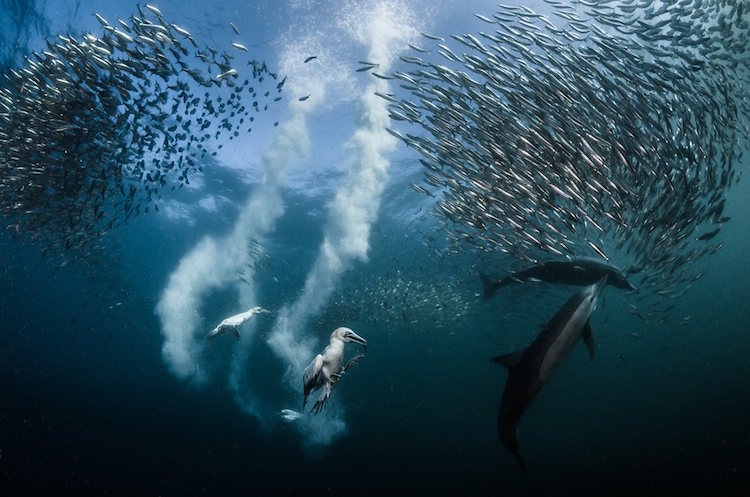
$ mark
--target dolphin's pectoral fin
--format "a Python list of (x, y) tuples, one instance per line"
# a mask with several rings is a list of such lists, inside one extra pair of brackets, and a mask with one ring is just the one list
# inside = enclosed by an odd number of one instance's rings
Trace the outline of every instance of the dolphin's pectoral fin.
[(591, 326), (588, 320), (582, 331), (582, 337), (585, 344), (589, 353), (591, 359), (593, 359), (595, 355), (596, 345)]
[(483, 299), (487, 300), (493, 296), (498, 287), (497, 282), (491, 279), (485, 274), (481, 272), (477, 272), (482, 281), (483, 287)]
[(494, 357), (491, 360), (493, 363), (505, 366), (509, 370), (515, 367), (520, 361), (524, 351), (518, 351)]

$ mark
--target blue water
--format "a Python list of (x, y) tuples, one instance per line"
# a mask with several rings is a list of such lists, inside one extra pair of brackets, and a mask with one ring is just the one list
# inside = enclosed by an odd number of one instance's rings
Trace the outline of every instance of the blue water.
[[(242, 341), (223, 335), (196, 358), (206, 368), (208, 380), (201, 384), (175, 376), (162, 352), (164, 337), (156, 307), (179, 260), (206, 235), (220, 237), (231, 231), (242, 205), (258, 185), (242, 171), (215, 164), (206, 170), (201, 187), (172, 194), (167, 199), (190, 206), (209, 195), (226, 199), (215, 209), (192, 209), (188, 218), (171, 218), (164, 211), (135, 219), (108, 236), (109, 252), (91, 269), (70, 265), (59, 268), (41, 256), (41, 247), (3, 232), (0, 241), (0, 495), (276, 495), (283, 496), (328, 495), (744, 495), (750, 473), (750, 344), (747, 334), (750, 305), (748, 178), (730, 190), (725, 215), (732, 216), (717, 238), (726, 245), (718, 254), (695, 263), (707, 273), (673, 304), (667, 323), (645, 323), (630, 313), (619, 291), (608, 287), (591, 322), (599, 347), (593, 361), (579, 344), (522, 420), (518, 434), (529, 469), (525, 475), (497, 439), (496, 413), (507, 373), (489, 362), (490, 357), (526, 346), (573, 289), (527, 285), (502, 290), (492, 301), (482, 301), (476, 270), (517, 269), (517, 261), (467, 252), (441, 257), (434, 250), (445, 246), (444, 234), (422, 198), (408, 186), (420, 174), (409, 151), (395, 150), (391, 171), (370, 236), (368, 258), (351, 262), (322, 308), (308, 321), (303, 333), (320, 351), (334, 327), (347, 325), (368, 339), (367, 355), (338, 385), (328, 407), (347, 428), (328, 443), (311, 445), (305, 431), (278, 418), (279, 408), (300, 409), (303, 394), (282, 382), (288, 365), (267, 346), (275, 318), (259, 319), (252, 332), (244, 328)], [(314, 158), (329, 183), (317, 192), (289, 186), (282, 194), (285, 211), (263, 244), (268, 257), (255, 274), (258, 300), (276, 313), (297, 299), (323, 240), (331, 198), (346, 169)], [(321, 111), (319, 126), (310, 133), (335, 137), (317, 144), (321, 157), (336, 156), (329, 144), (347, 139), (355, 123), (348, 121), (351, 111), (342, 106)], [(233, 287), (211, 290), (200, 305), (200, 333), (239, 309)], [(248, 415), (235, 399), (226, 370), (242, 346), (250, 353), (242, 378), (262, 413)], [(234, 4), (213, 14), (236, 20), (243, 6)], [(46, 5), (47, 10), (70, 12), (71, 5)], [(117, 15), (129, 15), (134, 6), (122, 4)], [(258, 174), (259, 160), (252, 159), (248, 169)], [(173, 4), (159, 5), (177, 16)], [(270, 25), (284, 25), (270, 13)], [(91, 20), (88, 12), (70, 18)]]

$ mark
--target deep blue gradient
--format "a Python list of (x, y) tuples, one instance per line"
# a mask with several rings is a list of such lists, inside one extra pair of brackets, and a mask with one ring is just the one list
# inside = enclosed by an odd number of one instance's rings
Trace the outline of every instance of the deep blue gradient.
[[(648, 325), (624, 312), (616, 292), (608, 290), (592, 321), (601, 348), (592, 362), (579, 346), (521, 422), (520, 439), (531, 470), (522, 476), (495, 436), (495, 415), (506, 372), (488, 362), (492, 355), (524, 346), (566, 293), (533, 291), (514, 299), (504, 294), (491, 302), (472, 302), (472, 317), (454, 328), (435, 330), (434, 323), (451, 317), (440, 314), (414, 316), (422, 322), (383, 329), (372, 306), (365, 316), (352, 305), (347, 323), (369, 338), (369, 355), (336, 391), (347, 401), (349, 433), (319, 454), (305, 453), (295, 432), (285, 425), (265, 434), (254, 420), (240, 412), (222, 383), (196, 388), (173, 379), (161, 359), (159, 323), (153, 312), (155, 298), (179, 247), (190, 241), (190, 230), (166, 226), (156, 217), (129, 227), (121, 266), (100, 268), (131, 286), (120, 305), (97, 297), (97, 285), (65, 269), (53, 272), (34, 251), (3, 237), (1, 333), (2, 476), (14, 496), (37, 490), (47, 495), (80, 494), (185, 495), (247, 492), (266, 495), (375, 494), (386, 492), (443, 495), (629, 494), (636, 491), (691, 495), (742, 488), (750, 471), (748, 413), (747, 316), (748, 266), (742, 262), (749, 243), (739, 228), (749, 222), (740, 202), (732, 202), (733, 223), (725, 228), (727, 247), (706, 263), (708, 274), (675, 304), (673, 316), (695, 315), (688, 325)], [(407, 243), (395, 260), (381, 260), (377, 250), (392, 256), (375, 239), (371, 261), (352, 270), (352, 278), (386, 284), (397, 269), (410, 281), (427, 284), (450, 278), (476, 294), (479, 283), (465, 276), (467, 266), (436, 276), (417, 249)], [(296, 220), (311, 203), (299, 198), (299, 210), (290, 209), (276, 235), (303, 250), (297, 263), (307, 268), (304, 251), (312, 252), (318, 241), (301, 236)], [(272, 377), (282, 372), (262, 343), (257, 346), (257, 374)], [(300, 287), (293, 267), (279, 270), (279, 297)], [(383, 218), (377, 228), (398, 240), (405, 235)], [(321, 317), (319, 326), (321, 335), (339, 322)], [(218, 344), (210, 353), (226, 356), (225, 344)], [(518, 302), (517, 308), (503, 308), (511, 299)], [(732, 198), (741, 197), (742, 184)]]
[[(673, 306), (665, 323), (645, 322), (629, 313), (621, 291), (607, 287), (591, 322), (599, 347), (593, 362), (579, 344), (522, 420), (518, 436), (529, 470), (525, 475), (497, 439), (496, 414), (507, 373), (489, 358), (526, 346), (574, 289), (530, 284), (505, 287), (491, 301), (483, 301), (477, 271), (517, 270), (517, 261), (466, 253), (440, 257), (446, 235), (410, 184), (419, 172), (411, 155), (396, 160), (371, 237), (368, 262), (356, 262), (307, 331), (323, 345), (332, 328), (347, 325), (368, 339), (368, 355), (341, 381), (330, 401), (344, 407), (348, 432), (328, 446), (311, 452), (290, 424), (265, 427), (238, 407), (223, 375), (215, 374), (201, 387), (175, 378), (163, 360), (161, 324), (154, 310), (168, 278), (184, 254), (206, 234), (221, 235), (231, 230), (240, 206), (254, 188), (238, 170), (211, 164), (202, 179), (203, 188), (173, 193), (166, 199), (191, 206), (209, 194), (226, 199), (216, 210), (197, 209), (187, 218), (170, 218), (164, 211), (138, 218), (109, 235), (110, 252), (90, 268), (56, 267), (41, 257), (41, 247), (15, 239), (10, 229), (0, 233), (0, 496), (131, 495), (135, 496), (248, 495), (291, 496), (340, 495), (744, 495), (750, 484), (750, 340), (748, 325), (750, 310), (750, 188), (746, 177), (730, 191), (724, 215), (732, 216), (716, 238), (726, 244), (717, 254), (696, 263), (706, 272)], [(285, 211), (265, 248), (269, 256), (255, 276), (263, 306), (274, 311), (296, 298), (320, 246), (330, 191), (306, 192), (290, 189), (284, 192)], [(261, 339), (255, 339), (247, 380), (274, 408), (288, 399), (279, 386), (285, 368)], [(228, 290), (210, 294), (201, 310), (208, 323), (235, 310)], [(222, 369), (239, 345), (227, 335), (205, 350), (206, 364)], [(272, 322), (259, 320), (257, 335), (265, 339)], [(55, 18), (51, 29), (63, 29), (69, 20)], [(340, 115), (332, 117), (324, 129), (336, 128)], [(120, 15), (129, 15), (134, 7), (119, 5)], [(333, 176), (341, 172), (333, 167), (321, 174)]]

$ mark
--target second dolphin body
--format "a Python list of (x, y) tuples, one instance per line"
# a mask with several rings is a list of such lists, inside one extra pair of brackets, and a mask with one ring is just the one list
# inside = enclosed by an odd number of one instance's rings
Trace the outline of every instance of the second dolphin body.
[(582, 337), (592, 359), (595, 351), (595, 344), (589, 321), (590, 316), (596, 308), (597, 300), (607, 281), (606, 275), (595, 284), (588, 286), (570, 297), (560, 310), (553, 316), (533, 342), (525, 349), (493, 358), (492, 362), (506, 366), (509, 372), (498, 413), (498, 430), (501, 442), (517, 459), (524, 472), (527, 466), (521, 456), (517, 433), (517, 429), (522, 415), (531, 404), (577, 342)]

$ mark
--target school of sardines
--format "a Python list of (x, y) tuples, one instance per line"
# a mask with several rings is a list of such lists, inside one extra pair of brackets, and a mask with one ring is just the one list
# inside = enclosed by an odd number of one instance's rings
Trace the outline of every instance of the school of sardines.
[[(748, 52), (749, 14), (741, 1), (711, 0), (658, 1), (654, 0), (547, 0), (552, 14), (541, 15), (524, 6), (500, 6), (493, 16), (476, 15), (488, 28), (477, 33), (452, 36), (453, 42), (423, 32), (423, 46), (411, 45), (413, 53), (402, 57), (407, 69), (392, 73), (407, 95), (380, 94), (390, 102), (391, 132), (422, 155), (424, 184), (411, 184), (418, 192), (437, 198), (437, 207), (454, 240), (484, 253), (506, 253), (521, 262), (587, 255), (626, 264), (628, 273), (640, 278), (640, 291), (677, 298), (702, 274), (693, 262), (720, 249), (722, 244), (714, 239), (728, 218), (724, 213), (727, 189), (740, 178), (738, 168), (747, 142), (750, 111)], [(409, 125), (418, 127), (419, 132), (407, 133)]]
[[(266, 111), (271, 101), (278, 101), (284, 83), (260, 61), (234, 58), (248, 51), (242, 43), (234, 42), (230, 52), (200, 45), (187, 29), (168, 22), (158, 8), (148, 4), (128, 21), (111, 22), (96, 13), (103, 34), (78, 37), (60, 35), (46, 42), (46, 50), (27, 56), (21, 67), (9, 69), (0, 82), (0, 214), (20, 239), (41, 241), (44, 250), (67, 264), (69, 259), (85, 260), (112, 226), (156, 208), (161, 189), (188, 184), (192, 174), (201, 170), (206, 159), (218, 151), (214, 141), (224, 134), (231, 140), (251, 131), (256, 113)], [(230, 22), (236, 35), (240, 31)]]

